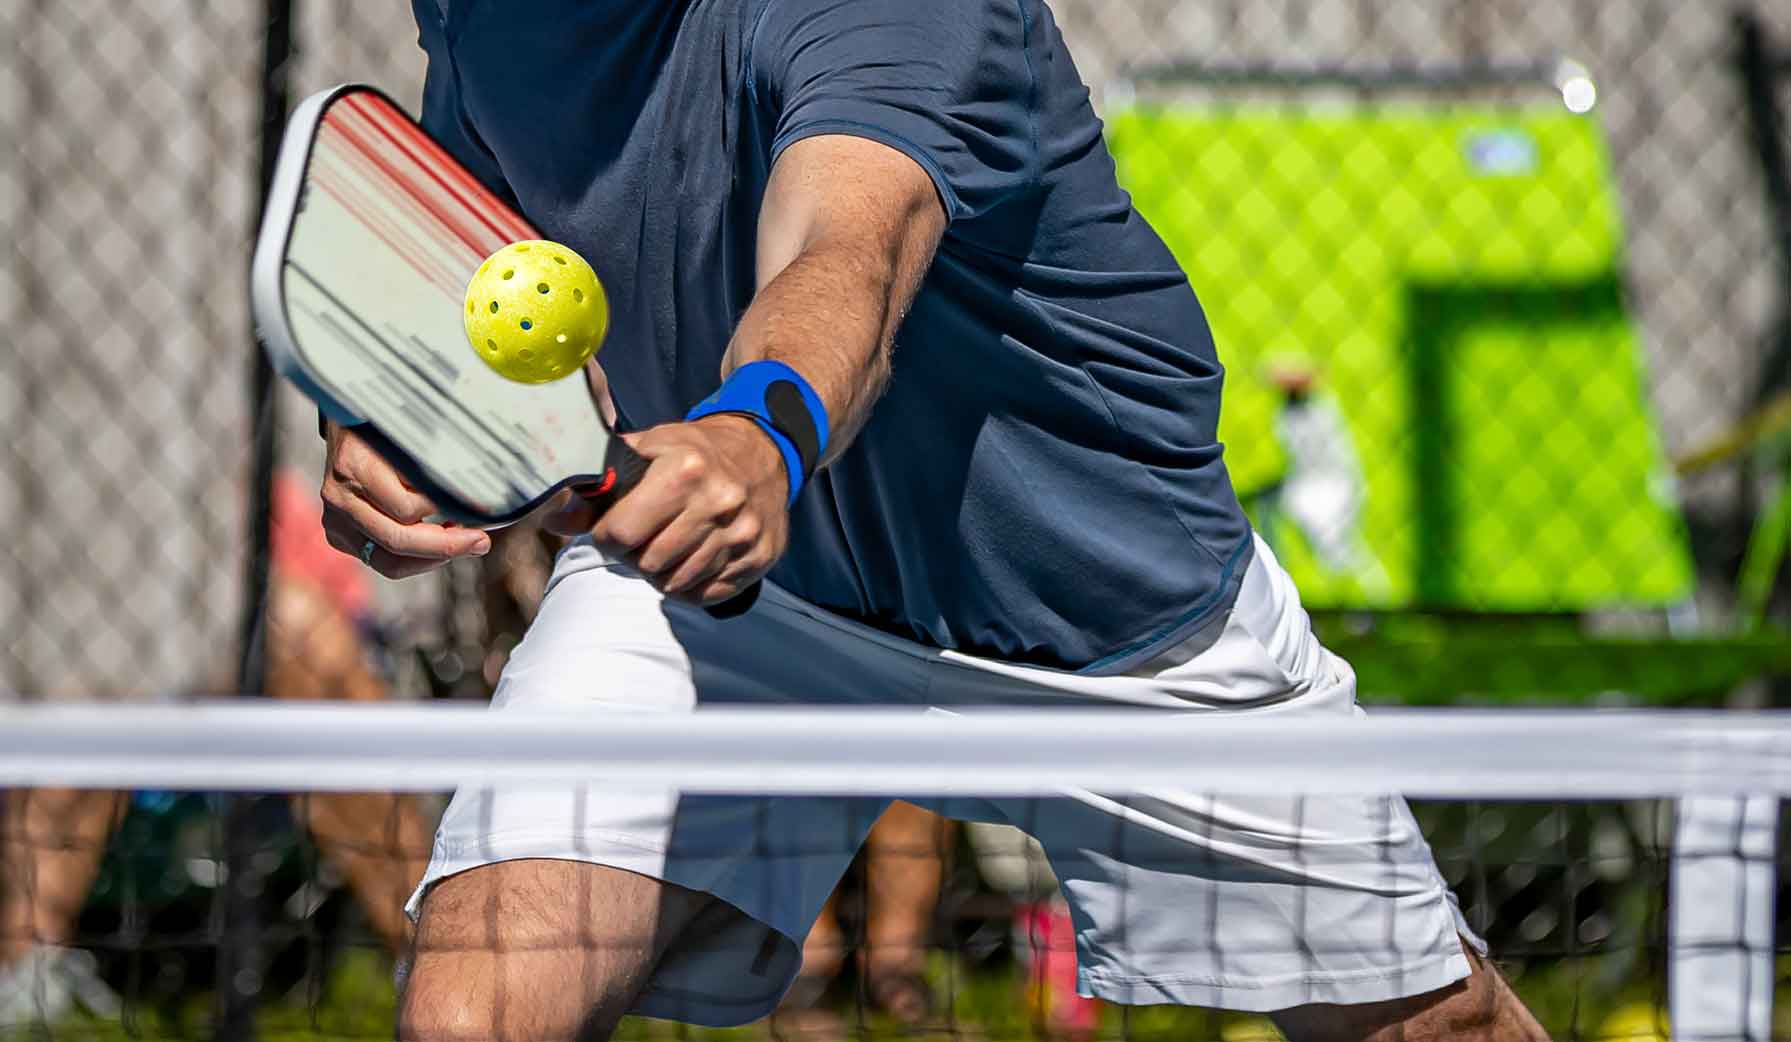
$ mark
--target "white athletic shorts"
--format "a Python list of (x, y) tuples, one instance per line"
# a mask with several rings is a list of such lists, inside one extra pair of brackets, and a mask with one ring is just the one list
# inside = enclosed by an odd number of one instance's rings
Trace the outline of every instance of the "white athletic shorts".
[[(1470, 974), (1460, 938), (1474, 942), (1403, 800), (1332, 795), (1232, 798), (1185, 791), (1119, 798), (1087, 793), (1052, 798), (915, 800), (952, 818), (1016, 825), (1042, 842), (1072, 910), (1082, 993), (1124, 1004), (1172, 1003), (1262, 1012), (1312, 1003), (1368, 1003), (1434, 991)], [(1236, 607), (1190, 639), (1124, 676), (1095, 677), (989, 661), (919, 645), (833, 615), (770, 585), (752, 612), (727, 622), (663, 600), (645, 581), (583, 541), (563, 552), (538, 617), (503, 674), (493, 711), (532, 708), (688, 712), (697, 703), (828, 703), (950, 709), (963, 706), (1142, 707), (1191, 711), (1357, 713), (1352, 669), (1317, 643), (1289, 578), (1260, 539)], [(772, 1012), (799, 967), (802, 940), (886, 801), (860, 799), (679, 797), (676, 793), (585, 788), (554, 791), (462, 790), (445, 813), (427, 874), (409, 905), (414, 916), (435, 881), (487, 864), (516, 859), (561, 859), (613, 866), (712, 894), (723, 901), (664, 958), (636, 1009), (640, 1014), (718, 1027), (744, 1023)]]

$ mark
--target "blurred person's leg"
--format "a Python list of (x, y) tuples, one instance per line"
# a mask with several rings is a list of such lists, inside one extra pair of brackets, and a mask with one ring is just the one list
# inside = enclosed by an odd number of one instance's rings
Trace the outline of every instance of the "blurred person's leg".
[(800, 969), (769, 1022), (777, 1037), (831, 1039), (844, 1037), (849, 1026), (838, 1013), (821, 1005), (822, 1000), (844, 966), (850, 946), (838, 919), (839, 892), (837, 888), (827, 901), (802, 945)]
[(488, 689), (495, 689), (510, 654), (519, 643), (536, 614), (552, 571), (554, 558), (565, 540), (542, 531), (539, 518), (531, 518), (493, 533), (493, 551), (480, 563), (479, 588), (484, 627), (481, 637), (482, 680)]
[(931, 1011), (932, 997), (924, 975), (927, 951), (942, 884), (951, 825), (945, 818), (900, 800), (892, 804), (872, 830), (866, 842), (866, 907), (865, 944), (860, 960), (870, 1001), (902, 1022), (912, 1024), (924, 1020)]
[(89, 952), (75, 948), (79, 916), (89, 889), (97, 876), (109, 838), (125, 806), (121, 793), (37, 788), (0, 793), (0, 1030), (31, 1024), (52, 1024), (79, 1007), (104, 1018), (117, 1015), (120, 999), (99, 976), (97, 959)]
[[(951, 822), (906, 802), (895, 802), (871, 829), (864, 849), (863, 944), (855, 953), (869, 1003), (906, 1023), (919, 1022), (930, 1012), (931, 996), (924, 975), (928, 942), (940, 893)], [(836, 888), (803, 943), (801, 971), (782, 1007), (780, 1016), (811, 1007), (842, 969), (852, 943), (844, 936), (837, 913), (841, 895)]]
[(66, 947), (74, 942), (76, 922), (89, 889), (98, 873), (106, 845), (124, 804), (120, 793), (84, 790), (38, 789), (5, 791), (0, 803), (0, 967), (11, 963), (38, 947)]
[[(419, 807), (408, 797), (391, 793), (302, 794), (294, 797), (294, 813), (325, 855), (342, 870), (377, 936), (397, 955), (404, 951), (410, 928), (402, 906), (428, 862), (431, 836)], [(323, 589), (276, 571), (269, 588), (267, 649), (269, 694), (280, 699), (378, 701), (387, 698), (387, 687), (369, 666), (359, 632)]]

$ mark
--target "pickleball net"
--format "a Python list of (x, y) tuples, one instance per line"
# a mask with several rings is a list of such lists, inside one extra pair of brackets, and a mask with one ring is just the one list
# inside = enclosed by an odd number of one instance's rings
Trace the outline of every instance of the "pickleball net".
[[(1791, 788), (1791, 718), (1772, 714), (1407, 710), (1354, 721), (1152, 713), (933, 713), (704, 710), (693, 716), (536, 716), (437, 706), (365, 708), (212, 704), (120, 707), (41, 706), (0, 709), (8, 895), (84, 901), (77, 936), (30, 947), (29, 924), (9, 919), (5, 945), (28, 950), (0, 975), (0, 1038), (212, 1037), (246, 1006), (260, 1037), (390, 1038), (395, 1016), (393, 913), (430, 853), (430, 825), (456, 785), (545, 790), (578, 782), (595, 794), (676, 787), (684, 799), (908, 796), (958, 805), (985, 798), (1044, 814), (1067, 793), (1097, 792), (1123, 806), (1142, 806), (1166, 790), (1283, 799), (1296, 817), (1306, 799), (1405, 793), (1466, 918), (1555, 1039), (1656, 1039), (1670, 1038), (1755, 1040), (1788, 1036), (1772, 1013), (1779, 982), (1776, 896), (1787, 872), (1777, 841), (1781, 794)], [(1011, 825), (959, 825), (901, 803), (883, 819), (833, 896), (786, 1004), (757, 1037), (1163, 1039), (1275, 1038), (1263, 1017), (1171, 1006), (1117, 1006), (1077, 995), (1074, 923), (1041, 850)], [(726, 1032), (631, 1019), (623, 1037), (724, 1039)], [(1205, 966), (1247, 953), (1214, 951), (1212, 937), (1184, 936), (1172, 952)], [(824, 854), (845, 838), (817, 831), (796, 852), (767, 843), (756, 857)], [(79, 799), (110, 799), (100, 830), (80, 828)], [(1289, 916), (1300, 918), (1302, 892), (1286, 890)], [(81, 865), (98, 866), (94, 883), (80, 894)], [(22, 855), (34, 858), (35, 877), (18, 875)], [(1324, 860), (1318, 842), (1294, 859)], [(611, 944), (594, 928), (580, 943)]]

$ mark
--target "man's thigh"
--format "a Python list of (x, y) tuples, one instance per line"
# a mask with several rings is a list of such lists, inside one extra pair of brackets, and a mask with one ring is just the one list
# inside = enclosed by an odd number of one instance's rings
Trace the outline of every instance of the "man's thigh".
[[(669, 788), (570, 785), (462, 789), (443, 818), (428, 871), (410, 906), (428, 922), (450, 907), (454, 923), (473, 928), (462, 901), (439, 904), (463, 878), (501, 879), (508, 866), (542, 862), (585, 865), (600, 878), (647, 879), (720, 898), (687, 943), (655, 955), (652, 979), (635, 988), (648, 1015), (716, 1024), (740, 1023), (770, 1011), (799, 961), (799, 942), (886, 801), (685, 796)], [(700, 702), (732, 703), (855, 700), (919, 704), (925, 689), (925, 656), (833, 631), (791, 607), (788, 595), (770, 589), (758, 608), (742, 618), (720, 622), (695, 609), (668, 604), (640, 578), (580, 543), (563, 555), (536, 622), (508, 662), (494, 702), (494, 711), (689, 713)], [(575, 924), (584, 921), (581, 909), (563, 899), (549, 905)], [(645, 920), (615, 942), (639, 951)], [(579, 946), (562, 941), (560, 957), (547, 963), (561, 972)], [(512, 901), (514, 915), (528, 915), (528, 906)]]

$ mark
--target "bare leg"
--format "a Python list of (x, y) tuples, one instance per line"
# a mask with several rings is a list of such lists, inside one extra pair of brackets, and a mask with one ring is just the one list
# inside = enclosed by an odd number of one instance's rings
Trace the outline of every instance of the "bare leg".
[[(867, 837), (865, 862), (866, 944), (857, 956), (871, 1003), (905, 1023), (918, 1024), (930, 1013), (931, 999), (924, 978), (926, 950), (943, 875), (944, 850), (950, 822), (910, 804), (896, 801), (884, 812)], [(844, 1021), (836, 1015), (812, 1006), (843, 966), (848, 946), (837, 920), (838, 891), (828, 900), (804, 944), (802, 971), (772, 1024), (780, 1036), (837, 1038), (845, 1031)]]
[(410, 926), (402, 908), (426, 869), (431, 838), (415, 805), (405, 797), (381, 793), (294, 796), (294, 814), (315, 840), (320, 851), (343, 872), (372, 929), (393, 955), (401, 955), (408, 949)]
[(861, 959), (871, 999), (897, 1019), (911, 1025), (926, 1019), (932, 1001), (924, 979), (926, 952), (944, 873), (944, 860), (950, 823), (926, 810), (898, 801), (889, 806), (867, 839), (867, 943)]
[(838, 920), (836, 909), (838, 896), (837, 891), (827, 901), (803, 945), (801, 976), (829, 982), (838, 974), (844, 963), (847, 952), (847, 944)]
[[(374, 931), (394, 954), (401, 954), (408, 944), (409, 924), (401, 909), (425, 869), (432, 841), (418, 806), (406, 796), (368, 793), (295, 796), (294, 815), (310, 832), (323, 854), (344, 872)], [(269, 597), (268, 684), (270, 693), (281, 699), (379, 701), (388, 697), (385, 686), (368, 666), (359, 635), (348, 618), (311, 584), (275, 574)]]
[(1366, 1005), (1310, 1005), (1273, 1013), (1274, 1022), (1292, 1042), (1432, 1042), (1437, 1039), (1475, 1042), (1548, 1042), (1548, 1035), (1497, 971), (1469, 948), (1467, 952), (1475, 970), (1468, 980), (1420, 997)]
[(0, 965), (8, 964), (40, 945), (69, 946), (73, 941), (76, 921), (88, 891), (98, 873), (105, 847), (124, 805), (117, 792), (38, 789), (1, 792), (0, 833)]
[(546, 1042), (607, 1039), (648, 982), (654, 966), (683, 928), (712, 898), (633, 873), (576, 862), (528, 860), (489, 865), (448, 878), (429, 892), (419, 925), (414, 960), (399, 1016), (399, 1039), (420, 1042)]
[(801, 966), (798, 975), (777, 1011), (770, 1018), (772, 1033), (777, 1039), (799, 1039), (832, 1040), (846, 1037), (850, 1031), (845, 1019), (836, 1012), (819, 1006), (821, 999), (844, 965), (849, 947), (837, 918), (838, 890), (829, 898), (804, 941)]

